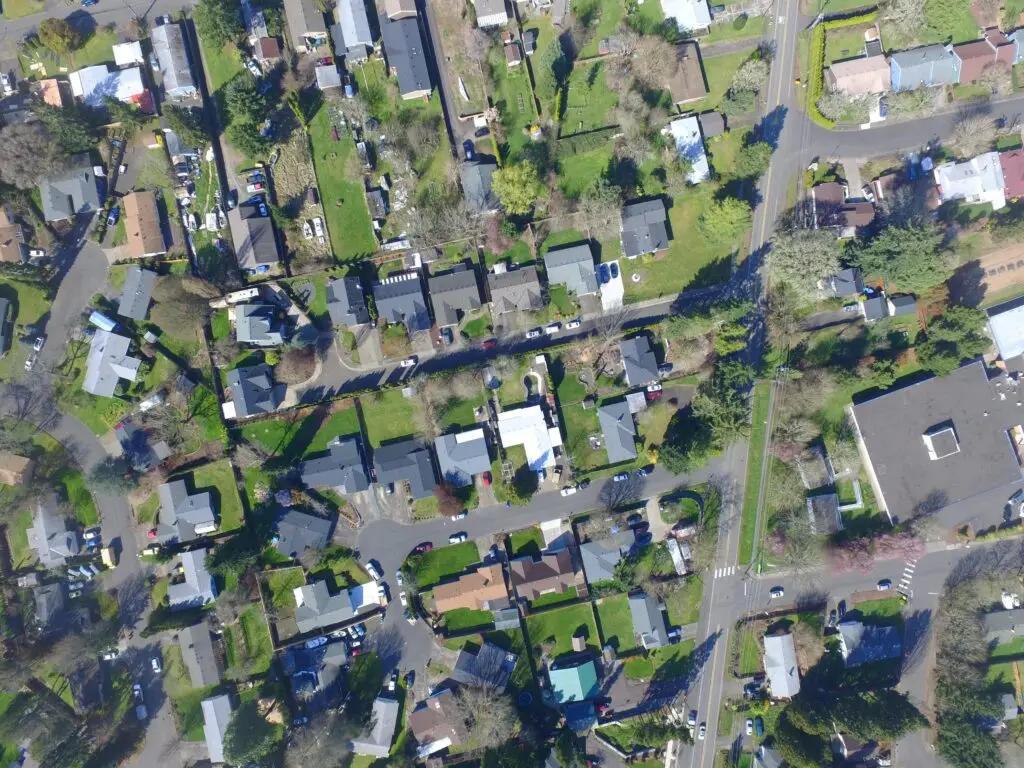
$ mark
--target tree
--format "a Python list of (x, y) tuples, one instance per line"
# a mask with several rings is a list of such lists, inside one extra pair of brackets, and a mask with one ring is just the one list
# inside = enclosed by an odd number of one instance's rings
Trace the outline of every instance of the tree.
[(314, 716), (306, 726), (293, 732), (284, 755), (285, 768), (307, 768), (314, 765), (320, 768), (341, 768), (348, 763), (350, 756), (349, 745), (352, 738), (358, 735), (358, 728), (342, 715), (332, 710)]
[(518, 722), (518, 716), (511, 698), (492, 686), (468, 686), (460, 686), (456, 698), (456, 706), (460, 718), (464, 721), (472, 742), (482, 748), (494, 748), (502, 745), (511, 737)]
[(427, 244), (451, 242), (468, 236), (477, 231), (477, 217), (469, 209), (464, 198), (456, 186), (452, 185), (430, 184), (420, 194), (418, 203), (415, 211), (408, 211), (406, 217), (406, 227), (410, 234)]
[(246, 70), (234, 76), (224, 87), (224, 97), (225, 105), (233, 123), (237, 121), (255, 124), (261, 124), (269, 113), (271, 105), (271, 100), (268, 94), (261, 92), (260, 85), (251, 73)]
[(514, 216), (527, 214), (532, 208), (540, 195), (542, 190), (538, 180), (536, 168), (531, 164), (525, 162), (506, 166), (493, 173), (492, 189), (498, 197), (507, 213)]
[(243, 123), (232, 122), (227, 129), (226, 134), (231, 144), (247, 156), (255, 158), (266, 156), (271, 148), (272, 142), (260, 134), (258, 129), (253, 123)]
[(959, 116), (948, 141), (950, 147), (961, 157), (972, 157), (988, 149), (995, 141), (997, 134), (995, 122), (990, 116), (977, 113), (970, 113)]
[(919, 226), (913, 224), (903, 227), (889, 226), (871, 240), (852, 246), (851, 251), (855, 261), (866, 275), (881, 275), (897, 290), (921, 294), (945, 281), (951, 273), (955, 259), (951, 253), (943, 249), (941, 232), (932, 225)]
[(638, 82), (649, 89), (661, 89), (674, 76), (679, 66), (675, 47), (660, 36), (654, 35), (640, 35), (630, 58), (630, 71)]
[(751, 215), (749, 204), (736, 198), (727, 197), (719, 201), (710, 203), (700, 215), (697, 222), (698, 229), (707, 240), (719, 244), (726, 244), (735, 242), (750, 225)]
[(695, 417), (691, 409), (686, 409), (675, 414), (670, 422), (664, 438), (658, 450), (658, 462), (674, 474), (684, 474), (702, 466), (714, 452), (713, 435), (709, 425)]
[(745, 91), (758, 92), (767, 79), (769, 70), (767, 62), (760, 58), (750, 58), (741, 65), (734, 75), (730, 85), (730, 91)]
[(112, 96), (105, 96), (104, 101), (104, 107), (111, 123), (118, 124), (124, 134), (128, 137), (134, 136), (146, 123), (147, 119), (138, 107), (124, 102)]
[(40, 101), (32, 103), (32, 112), (48, 130), (51, 136), (58, 144), (64, 154), (73, 154), (90, 150), (96, 144), (92, 127), (82, 116), (78, 109), (73, 105), (62, 108)]
[(983, 70), (979, 78), (978, 83), (988, 89), (994, 94), (1005, 94), (1012, 91), (1013, 84), (1010, 66), (1002, 62), (995, 62), (986, 66)]
[(217, 289), (202, 280), (172, 276), (164, 276), (159, 278), (153, 291), (153, 297), (156, 304), (152, 311), (153, 321), (163, 327), (172, 327), (181, 332), (190, 330), (194, 332), (201, 328), (210, 311), (209, 300), (218, 295)]
[(168, 126), (182, 141), (187, 146), (200, 148), (206, 145), (209, 139), (201, 113), (188, 107), (170, 104), (164, 106), (163, 114)]
[(439, 513), (444, 518), (449, 518), (459, 514), (466, 508), (457, 495), (453, 486), (446, 481), (435, 486), (434, 495), (437, 500)]
[(766, 172), (771, 162), (773, 151), (771, 145), (766, 142), (761, 141), (744, 146), (737, 155), (736, 162), (736, 174), (741, 178), (758, 178)]
[(884, 17), (891, 22), (897, 31), (908, 38), (915, 39), (920, 31), (925, 25), (926, 18), (925, 13), (925, 0), (888, 0), (884, 8)]
[(84, 42), (84, 35), (65, 19), (51, 17), (43, 20), (40, 24), (38, 30), (39, 41), (47, 48), (57, 53), (68, 54), (80, 48)]
[(224, 737), (224, 753), (228, 761), (240, 765), (258, 761), (269, 753), (278, 739), (276, 728), (260, 712), (256, 701), (250, 700), (242, 703), (232, 716)]
[(940, 718), (937, 745), (939, 754), (955, 768), (998, 768), (1004, 764), (999, 746), (991, 734), (978, 722), (979, 717), (958, 715), (949, 717), (945, 716)]
[(606, 178), (602, 177), (596, 180), (593, 185), (584, 192), (579, 201), (578, 210), (585, 222), (593, 238), (601, 240), (604, 236), (617, 231), (619, 220), (622, 200), (621, 191), (617, 186), (610, 184)]
[(755, 107), (757, 99), (757, 92), (746, 90), (729, 90), (719, 107), (719, 111), (728, 117), (739, 115), (752, 111)]
[(231, 0), (199, 0), (194, 11), (194, 17), (198, 33), (205, 41), (215, 49), (220, 49), (235, 41), (243, 34), (244, 30), (240, 16), (239, 5)]
[(137, 479), (134, 473), (123, 459), (107, 457), (93, 468), (88, 475), (89, 485), (94, 489), (114, 495), (125, 495), (134, 490), (137, 484)]
[(679, 314), (669, 315), (664, 324), (664, 332), (671, 340), (681, 340), (701, 338), (714, 333), (725, 325), (739, 321), (752, 311), (754, 305), (749, 300), (725, 299), (713, 303), (691, 307)]
[(831, 90), (822, 94), (816, 103), (820, 112), (827, 118), (834, 120), (839, 120), (845, 116), (851, 120), (859, 119), (866, 122), (869, 114), (869, 103), (867, 98), (860, 96), (852, 96), (844, 91), (836, 90)]
[(987, 350), (991, 343), (984, 331), (987, 316), (982, 311), (968, 307), (954, 306), (949, 308), (929, 325), (926, 341), (917, 347), (917, 355), (923, 367), (940, 376), (947, 375), (957, 369), (962, 362), (979, 356)]
[(554, 743), (555, 753), (561, 768), (581, 768), (584, 764), (585, 752), (580, 748), (576, 734), (566, 726), (559, 731)]
[(819, 736), (803, 731), (794, 724), (788, 707), (779, 718), (776, 726), (775, 739), (775, 746), (784, 760), (794, 768), (816, 768), (826, 763), (829, 756), (826, 741)]
[(59, 170), (64, 162), (58, 145), (42, 122), (32, 122), (12, 125), (0, 129), (0, 180), (22, 189), (35, 188), (41, 179)]
[(804, 303), (815, 298), (819, 283), (840, 270), (839, 249), (834, 233), (828, 230), (797, 229), (778, 233), (772, 240), (767, 260), (772, 275), (788, 285)]
[(290, 110), (291, 110), (303, 132), (308, 131), (309, 119), (299, 93), (295, 91), (289, 91), (286, 97), (285, 101)]

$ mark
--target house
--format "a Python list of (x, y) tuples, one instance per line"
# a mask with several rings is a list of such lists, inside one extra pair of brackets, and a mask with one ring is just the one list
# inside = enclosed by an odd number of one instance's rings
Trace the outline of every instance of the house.
[(279, 553), (291, 557), (299, 557), (306, 549), (321, 550), (328, 546), (333, 529), (333, 521), (305, 513), (291, 508), (277, 522), (277, 533), (274, 543)]
[(351, 741), (350, 748), (356, 755), (367, 755), (379, 758), (385, 758), (389, 756), (400, 709), (400, 705), (397, 699), (378, 696), (373, 703), (369, 729)]
[(436, 483), (433, 463), (428, 449), (415, 439), (410, 438), (381, 446), (375, 450), (373, 458), (377, 481), (384, 486), (407, 482), (412, 499), (424, 499), (433, 494)]
[(51, 494), (37, 503), (32, 527), (27, 530), (28, 545), (35, 550), (40, 564), (49, 569), (65, 565), (68, 558), (79, 555), (79, 539), (75, 532), (67, 530), (65, 521), (58, 511), (56, 497)]
[(165, 245), (159, 212), (155, 193), (151, 191), (138, 191), (129, 193), (122, 198), (128, 253), (131, 258), (146, 258), (164, 254), (167, 250)]
[(125, 336), (101, 329), (97, 329), (91, 339), (86, 371), (82, 387), (85, 392), (102, 397), (113, 397), (120, 379), (135, 381), (142, 359), (128, 355), (132, 340)]
[(460, 745), (468, 739), (468, 734), (457, 706), (454, 695), (450, 689), (445, 688), (433, 693), (409, 715), (409, 727), (418, 745), (417, 757), (421, 759), (447, 748)]
[(177, 479), (161, 485), (158, 489), (158, 496), (160, 501), (159, 524), (157, 528), (157, 535), (160, 541), (187, 542), (216, 531), (217, 525), (212, 494), (208, 492), (190, 494), (184, 479)]
[(231, 719), (232, 709), (230, 698), (228, 694), (221, 694), (216, 696), (202, 700), (201, 705), (204, 721), (203, 729), (210, 762), (214, 764), (225, 762), (223, 742)]
[(32, 588), (36, 624), (44, 631), (48, 630), (63, 614), (66, 604), (65, 584), (57, 582)]
[(228, 212), (229, 226), (239, 267), (252, 274), (269, 271), (271, 265), (276, 265), (279, 260), (278, 246), (271, 218), (261, 213), (261, 205), (256, 203), (244, 203)]
[(901, 295), (897, 296), (887, 296), (887, 306), (889, 315), (895, 317), (902, 316), (917, 315), (917, 306), (915, 297), (911, 295)]
[(565, 666), (556, 665), (548, 669), (549, 687), (556, 704), (564, 704), (591, 699), (599, 693), (596, 667), (592, 659), (581, 662), (570, 663)]
[(503, 411), (498, 414), (498, 428), (502, 445), (506, 448), (517, 445), (522, 445), (525, 451), (529, 468), (535, 471), (555, 466), (555, 448), (562, 445), (560, 429), (556, 426), (550, 428), (540, 405), (533, 405)]
[(307, 460), (299, 464), (299, 474), (304, 485), (308, 488), (331, 488), (344, 496), (369, 490), (369, 481), (361, 441), (358, 436), (339, 437), (333, 439), (327, 446), (328, 454)]
[(178, 631), (178, 643), (184, 664), (189, 673), (192, 687), (199, 688), (216, 685), (221, 682), (222, 672), (217, 655), (214, 650), (212, 635), (208, 626), (205, 622), (201, 622), (187, 627)]
[(280, 59), (282, 55), (281, 46), (276, 37), (261, 37), (256, 39), (253, 45), (253, 50), (254, 58), (265, 67), (269, 66)]
[(366, 197), (369, 211), (372, 219), (377, 220), (384, 220), (387, 216), (389, 211), (386, 193), (382, 188), (375, 188), (366, 190)]
[(725, 117), (719, 112), (712, 111), (699, 114), (698, 118), (703, 136), (707, 139), (715, 137), (724, 134), (726, 130)]
[(0, 484), (9, 485), (24, 485), (30, 481), (35, 467), (35, 461), (3, 450), (0, 454)]
[(685, 41), (674, 46), (677, 66), (667, 85), (673, 104), (682, 104), (692, 102), (704, 98), (707, 94), (707, 90), (699, 52), (698, 44), (693, 41)]
[(427, 330), (431, 327), (430, 317), (424, 297), (422, 283), (418, 272), (407, 272), (388, 276), (373, 286), (373, 294), (379, 318), (386, 323), (404, 324), (410, 334)]
[(842, 517), (840, 512), (838, 495), (832, 491), (807, 497), (806, 503), (810, 532), (817, 535), (827, 535), (835, 533), (843, 529)]
[(505, 607), (509, 601), (501, 563), (482, 566), (473, 571), (462, 574), (455, 581), (440, 584), (435, 587), (433, 597), (437, 613), (444, 613), (461, 608), (472, 610), (489, 610), (493, 606)]
[(348, 658), (344, 642), (330, 642), (324, 645), (308, 649), (304, 643), (293, 645), (280, 655), (282, 672), (288, 679), (293, 695), (313, 710), (332, 704), (337, 694), (341, 693), (342, 674)]
[(545, 269), (549, 286), (561, 284), (566, 286), (567, 290), (578, 297), (598, 293), (598, 284), (593, 255), (589, 242), (584, 242), (560, 248), (549, 250), (544, 256)]
[(327, 40), (327, 29), (325, 23), (324, 14), (313, 0), (284, 0), (284, 10), (287, 21), (292, 48), (298, 53), (312, 53), (318, 47), (325, 44)]
[(477, 24), (482, 30), (488, 27), (504, 25), (508, 20), (508, 15), (506, 11), (504, 0), (473, 0), (473, 4), (475, 8)]
[(319, 629), (323, 629), (349, 620), (355, 617), (356, 613), (350, 593), (346, 591), (331, 595), (326, 580), (320, 580), (293, 589), (293, 595), (296, 606), (294, 615), (298, 631), (303, 634)]
[(668, 552), (672, 561), (674, 569), (677, 575), (684, 576), (691, 572), (691, 566), (693, 559), (693, 552), (689, 541), (684, 538), (677, 539), (670, 535), (665, 541), (665, 546)]
[(230, 399), (225, 405), (225, 417), (230, 418), (244, 418), (274, 411), (281, 402), (283, 388), (274, 384), (270, 367), (263, 363), (257, 365), (238, 368), (229, 371), (227, 375), (227, 395)]
[(647, 335), (642, 335), (622, 340), (619, 346), (627, 384), (631, 387), (641, 387), (658, 381), (659, 375), (657, 360)]
[(908, 90), (941, 85), (956, 85), (960, 80), (960, 61), (952, 53), (951, 47), (935, 44), (913, 49), (895, 52), (889, 57), (892, 89), (896, 91)]
[(403, 99), (425, 99), (429, 97), (432, 89), (427, 61), (418, 20), (415, 16), (390, 20), (386, 14), (381, 14), (379, 20), (383, 41), (384, 51), (389, 71), (398, 78), (400, 93)]
[(1005, 195), (1007, 199), (1015, 200), (1024, 196), (1024, 150), (1017, 149), (1001, 152), (999, 156), (1005, 187)]
[(518, 40), (514, 40), (504, 45), (504, 52), (507, 67), (514, 67), (519, 65), (523, 62), (522, 50)]
[(875, 205), (868, 201), (847, 201), (841, 207), (839, 212), (841, 217), (840, 232), (840, 238), (850, 238), (856, 236), (858, 231), (871, 225), (875, 217)]
[(451, 674), (451, 679), (461, 684), (491, 689), (497, 692), (502, 692), (506, 689), (509, 679), (518, 659), (518, 655), (507, 651), (485, 640), (475, 654), (464, 648), (460, 652)]
[(842, 226), (843, 222), (842, 209), (845, 203), (848, 189), (845, 184), (834, 181), (818, 184), (812, 187), (810, 191), (812, 218), (815, 228), (824, 227)]
[(988, 309), (988, 322), (990, 331), (999, 352), (1000, 357), (1006, 364), (1024, 355), (1024, 302), (1015, 300)]
[(350, 327), (366, 324), (370, 321), (369, 313), (362, 284), (358, 277), (348, 275), (341, 278), (333, 279), (328, 283), (326, 291), (327, 303), (327, 309), (333, 324)]
[(628, 601), (631, 614), (634, 635), (645, 649), (651, 649), (665, 646), (669, 644), (668, 632), (662, 607), (654, 597), (643, 593), (629, 595)]
[(488, 290), (490, 294), (493, 313), (498, 315), (520, 311), (538, 311), (543, 308), (542, 291), (536, 267), (526, 266), (508, 270), (504, 264), (496, 264), (494, 273), (488, 275)]
[(417, 14), (415, 0), (385, 0), (384, 5), (387, 18), (393, 20), (415, 17)]
[(697, 184), (710, 178), (710, 166), (705, 151), (704, 143), (701, 135), (699, 122), (696, 116), (692, 115), (675, 119), (669, 123), (665, 130), (674, 140), (677, 153), (691, 167), (687, 177), (688, 184)]
[(908, 386), (889, 390), (873, 398), (853, 405), (850, 411), (863, 443), (861, 455), (878, 506), (893, 516), (907, 517), (924, 508), (929, 511), (956, 504), (997, 488), (1008, 497), (1022, 482), (1019, 445), (1024, 437), (1017, 401), (1021, 399), (1018, 383), (1004, 374), (989, 380), (983, 361), (975, 361), (943, 377), (932, 377)]
[(663, 201), (660, 198), (628, 204), (621, 211), (620, 236), (623, 254), (631, 260), (641, 255), (667, 249), (668, 245), (667, 215)]
[(991, 646), (1005, 645), (1013, 642), (1019, 638), (1024, 637), (1024, 607), (1010, 610), (1001, 610), (982, 614), (982, 628), (985, 635), (986, 642)]
[(152, 297), (152, 293), (157, 277), (155, 272), (137, 267), (131, 267), (126, 271), (124, 284), (118, 303), (118, 316), (140, 321), (145, 320)]
[(601, 582), (612, 581), (617, 578), (615, 572), (617, 564), (631, 551), (634, 537), (626, 532), (620, 532), (606, 539), (585, 542), (580, 545), (581, 559), (587, 582), (592, 586)]
[(127, 104), (134, 104), (147, 113), (152, 111), (151, 100), (143, 82), (141, 69), (137, 66), (124, 69), (111, 70), (107, 64), (102, 64), (83, 68), (68, 75), (72, 94), (83, 101), (86, 106), (95, 109), (104, 109), (106, 98), (110, 97)]
[(343, 46), (339, 51), (337, 44), (335, 49), (339, 55), (344, 55), (349, 64), (365, 60), (374, 43), (364, 0), (338, 0), (335, 10)]
[(978, 82), (985, 71), (993, 66), (1003, 66), (1008, 73), (1014, 62), (1014, 46), (1002, 31), (994, 27), (985, 30), (983, 39), (952, 46), (952, 53), (959, 63), (959, 84), (969, 84)]
[(840, 650), (847, 667), (857, 666), (861, 664), (901, 658), (902, 654), (902, 643), (898, 629), (892, 626), (867, 625), (857, 621), (842, 621), (838, 623)]
[(535, 28), (524, 29), (522, 33), (522, 40), (525, 52), (527, 56), (532, 56), (536, 51), (537, 43), (539, 36), (539, 30)]
[(272, 305), (238, 304), (231, 310), (234, 315), (237, 342), (241, 344), (249, 344), (259, 347), (267, 347), (278, 346), (284, 343), (284, 339), (282, 335), (282, 326), (276, 315), (276, 308)]
[(510, 562), (510, 581), (515, 592), (520, 600), (534, 601), (546, 594), (563, 593), (575, 587), (576, 581), (571, 552), (566, 548), (556, 552), (516, 558)]
[(758, 749), (755, 755), (755, 764), (756, 768), (783, 768), (787, 765), (775, 748), (762, 744)]
[(6, 207), (0, 206), (0, 262), (7, 263), (22, 263), (28, 259), (28, 250), (22, 225), (18, 222)]
[(181, 553), (181, 564), (184, 574), (184, 579), (182, 583), (171, 584), (167, 590), (168, 603), (172, 611), (180, 610), (204, 606), (216, 599), (217, 591), (215, 580), (206, 567), (205, 561), (208, 551), (204, 548), (193, 550)]
[(428, 290), (431, 300), (436, 324), (440, 327), (455, 326), (469, 313), (482, 307), (480, 292), (475, 270), (471, 267), (461, 266), (446, 273), (428, 277)]
[(861, 294), (864, 290), (864, 285), (861, 270), (857, 267), (844, 269), (826, 279), (826, 285), (833, 295), (837, 297), (855, 297)]
[(800, 691), (800, 678), (793, 635), (788, 633), (779, 635), (765, 635), (763, 639), (764, 643), (764, 667), (770, 688), (772, 697), (789, 699), (795, 696)]
[(484, 430), (479, 428), (456, 433), (447, 433), (436, 438), (434, 443), (440, 474), (442, 481), (458, 488), (472, 485), (474, 476), (490, 471), (491, 467), (489, 452)]
[(1003, 710), (1001, 719), (1005, 722), (1014, 720), (1020, 715), (1020, 709), (1015, 694), (1011, 693), (1004, 693), (1001, 697), (1000, 702)]
[(959, 163), (948, 162), (936, 166), (933, 172), (939, 196), (942, 202), (961, 201), (974, 204), (991, 203), (993, 210), (998, 210), (1006, 206), (1006, 188), (999, 153), (989, 152)]
[(198, 90), (190, 67), (187, 49), (184, 39), (182, 25), (176, 22), (162, 24), (153, 28), (150, 33), (152, 47), (161, 73), (164, 92), (167, 98), (176, 99), (198, 96)]
[(318, 89), (322, 91), (342, 87), (342, 81), (341, 74), (337, 66), (333, 63), (329, 64), (317, 65), (314, 70), (316, 84)]
[(126, 462), (138, 472), (145, 472), (157, 465), (169, 457), (171, 453), (170, 448), (165, 441), (159, 440), (151, 444), (147, 432), (135, 424), (130, 418), (126, 418), (114, 427), (114, 433)]
[(500, 204), (497, 197), (492, 190), (492, 177), (497, 168), (497, 164), (484, 156), (459, 164), (459, 172), (465, 201), (470, 211), (477, 214), (493, 213), (499, 210)]
[(841, 92), (851, 97), (857, 97), (885, 93), (892, 89), (891, 67), (884, 56), (867, 56), (834, 63), (827, 67), (824, 74), (826, 84), (829, 90)]
[(93, 212), (100, 207), (101, 201), (94, 168), (86, 151), (69, 157), (65, 162), (63, 170), (45, 178), (40, 184), (39, 188), (43, 214), (46, 221), (50, 222), (68, 219), (78, 214)]
[(600, 405), (597, 412), (609, 464), (631, 461), (637, 458), (636, 441), (637, 431), (633, 416), (625, 400)]
[(878, 294), (859, 303), (859, 310), (867, 322), (871, 322), (888, 317), (888, 305), (884, 294)]
[(709, 29), (711, 22), (711, 15), (706, 0), (660, 0), (665, 20), (674, 19), (679, 32), (685, 37), (688, 33)]

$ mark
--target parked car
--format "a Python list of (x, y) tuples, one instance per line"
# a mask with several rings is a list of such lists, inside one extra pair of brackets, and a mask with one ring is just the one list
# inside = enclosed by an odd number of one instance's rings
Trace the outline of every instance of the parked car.
[(883, 579), (878, 582), (877, 587), (877, 591), (886, 591), (892, 589), (892, 581), (889, 579)]
[(784, 588), (781, 586), (775, 586), (770, 591), (770, 599), (778, 599), (784, 597)]
[(687, 723), (692, 727), (696, 726), (698, 714), (698, 710), (694, 709), (689, 712)]
[(633, 513), (627, 517), (626, 522), (627, 526), (631, 526), (630, 527), (638, 525), (644, 522), (643, 516), (639, 513)]
[(410, 368), (416, 365), (417, 359), (414, 355), (401, 361), (400, 363), (400, 367), (405, 368)]
[(610, 275), (610, 271), (607, 264), (602, 263), (598, 265), (598, 276), (600, 284), (605, 284), (609, 282), (611, 278)]
[(80, 581), (78, 582), (69, 583), (68, 588), (71, 590), (80, 590), (85, 587), (85, 583)]
[(829, 627), (834, 627), (837, 622), (837, 612), (834, 608), (830, 612), (828, 622)]
[(145, 705), (141, 684), (135, 683), (132, 688), (135, 705), (136, 716), (139, 721), (145, 720), (148, 716), (148, 712)]
[(365, 569), (370, 576), (376, 581), (382, 580), (382, 573), (374, 560), (368, 560), (365, 565)]
[(612, 279), (617, 279), (619, 276), (619, 268), (617, 262), (613, 262), (609, 264), (611, 276)]
[(846, 313), (854, 313), (859, 311), (860, 307), (859, 303), (852, 303), (854, 304), (843, 305), (842, 311)]
[(401, 570), (397, 570), (395, 575), (396, 579), (397, 586), (404, 586), (404, 577)]
[(111, 661), (116, 659), (118, 657), (118, 653), (116, 649), (111, 649), (104, 652), (100, 657), (104, 660)]
[(760, 715), (754, 719), (754, 723), (755, 733), (758, 738), (764, 737), (764, 724), (763, 719)]
[(706, 723), (701, 723), (699, 728), (698, 735), (698, 740), (704, 740), (706, 736)]
[(629, 473), (621, 473), (616, 475), (612, 478), (615, 483), (627, 481), (629, 477)]
[(407, 608), (404, 612), (404, 617), (409, 624), (416, 624), (416, 618), (412, 611)]
[(526, 332), (526, 339), (532, 339), (539, 338), (542, 334), (542, 329), (533, 329)]
[(571, 330), (579, 328), (581, 325), (581, 319), (573, 319), (575, 320), (568, 321), (565, 326), (566, 330)]
[(408, 608), (408, 599), (407, 595), (405, 591), (400, 591), (400, 601), (403, 608)]
[(659, 389), (652, 391), (646, 391), (645, 395), (648, 402), (652, 402), (662, 397), (663, 395), (663, 391), (660, 387)]
[(161, 661), (159, 657), (154, 657), (151, 661), (151, 665), (152, 671), (156, 674), (162, 674), (162, 668)]
[(497, 340), (492, 338), (484, 341), (481, 345), (481, 349), (486, 350), (492, 349), (497, 346)]
[(452, 515), (450, 519), (454, 521), (465, 519), (468, 515), (468, 512), (464, 510), (458, 514)]
[(544, 332), (548, 335), (553, 335), (561, 330), (561, 323), (555, 322), (545, 327)]
[(260, 192), (264, 191), (264, 184), (260, 182), (248, 184), (246, 188), (248, 193), (253, 193)]
[(431, 542), (424, 542), (417, 545), (414, 549), (414, 553), (420, 554), (428, 552), (432, 550), (433, 546)]
[(671, 373), (673, 369), (673, 364), (669, 363), (658, 366), (658, 371), (659, 375), (663, 376), (667, 375)]
[(36, 359), (36, 355), (32, 355), (26, 359), (24, 367), (26, 371), (30, 371), (34, 366)]
[(309, 720), (309, 716), (300, 716), (293, 719), (293, 727), (300, 727), (308, 724)]
[(107, 222), (107, 226), (111, 227), (115, 226), (118, 220), (119, 216), (119, 206), (114, 206), (110, 211), (108, 215)]
[(415, 670), (409, 670), (405, 676), (405, 683), (407, 688), (412, 686), (415, 680)]
[(305, 646), (308, 649), (314, 649), (320, 647), (324, 645), (328, 642), (326, 637), (317, 637), (306, 641)]
[(750, 717), (746, 721), (746, 735), (751, 736), (753, 733), (753, 721)]
[(577, 492), (577, 488), (574, 486), (564, 486), (560, 492), (561, 496), (565, 497), (573, 495)]
[(658, 383), (647, 385), (646, 390), (648, 392), (659, 392), (663, 390), (663, 386)]
[(14, 94), (15, 90), (15, 82), (13, 74), (10, 72), (0, 73), (0, 87), (4, 96), (9, 96)]
[(75, 599), (79, 597), (83, 594), (82, 590), (76, 590), (69, 592), (68, 597), (71, 599)]
[(448, 539), (450, 544), (456, 544), (461, 543), (467, 540), (468, 536), (465, 532), (461, 532), (450, 535)]
[(845, 618), (847, 606), (845, 600), (840, 600), (837, 606), (839, 620), (841, 621)]
[(452, 328), (446, 327), (442, 328), (440, 334), (444, 343), (449, 346), (454, 343), (454, 336)]
[(46, 339), (45, 335), (36, 338), (34, 342), (32, 347), (35, 352), (39, 352), (42, 349)]

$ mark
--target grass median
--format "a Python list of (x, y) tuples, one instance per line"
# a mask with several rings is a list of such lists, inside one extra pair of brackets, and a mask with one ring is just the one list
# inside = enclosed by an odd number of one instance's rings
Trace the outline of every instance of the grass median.
[(767, 439), (767, 422), (771, 388), (771, 381), (759, 381), (754, 387), (752, 406), (752, 429), (749, 444), (745, 490), (740, 527), (740, 536), (738, 560), (741, 565), (749, 565), (753, 556), (755, 539), (757, 535), (757, 513), (765, 448)]

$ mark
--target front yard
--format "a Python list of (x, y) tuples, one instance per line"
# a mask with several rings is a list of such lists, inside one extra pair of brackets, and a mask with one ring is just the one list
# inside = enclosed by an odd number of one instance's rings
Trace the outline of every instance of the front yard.
[(198, 491), (210, 491), (213, 497), (214, 506), (219, 516), (218, 532), (223, 533), (241, 528), (243, 524), (243, 508), (238, 492), (233, 471), (229, 459), (225, 459), (195, 468), (191, 473), (193, 486)]
[(599, 600), (595, 604), (603, 645), (611, 645), (619, 654), (632, 650), (636, 647), (636, 642), (627, 595), (617, 595)]
[(7, 320), (9, 329), (8, 336), (9, 347), (6, 356), (0, 359), (0, 381), (18, 381), (24, 376), (24, 364), (30, 353), (29, 346), (19, 343), (18, 339), (29, 333), (29, 327), (37, 323), (50, 309), (50, 302), (45, 286), (8, 279), (0, 279), (0, 299), (6, 299), (10, 304)]
[(164, 671), (164, 688), (172, 703), (179, 732), (185, 741), (203, 741), (205, 737), (203, 731), (204, 719), (200, 701), (215, 694), (218, 686), (210, 686), (203, 688), (192, 688), (189, 674), (184, 664), (180, 647), (174, 644), (166, 644), (162, 652)]
[(412, 401), (404, 397), (400, 388), (382, 390), (360, 398), (360, 402), (369, 442), (373, 448), (378, 448), (384, 443), (413, 435), (416, 431), (414, 418), (415, 407)]
[(480, 562), (480, 553), (474, 541), (467, 541), (459, 544), (436, 548), (426, 553), (414, 553), (409, 556), (403, 569), (408, 570), (420, 590), (424, 590), (435, 585), (449, 577), (462, 573), (470, 566)]

